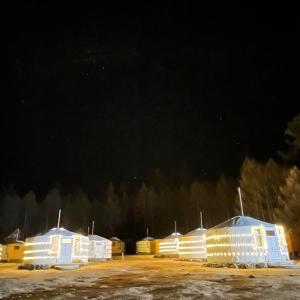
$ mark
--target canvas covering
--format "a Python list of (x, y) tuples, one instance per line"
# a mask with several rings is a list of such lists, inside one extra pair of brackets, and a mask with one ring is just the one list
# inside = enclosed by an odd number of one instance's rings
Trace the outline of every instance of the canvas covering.
[(202, 259), (206, 259), (206, 250), (205, 235), (206, 229), (202, 228), (197, 228), (199, 229), (194, 230), (179, 238), (179, 248), (178, 246), (179, 254), (179, 258), (187, 258)]
[(159, 253), (162, 255), (175, 255), (179, 253), (178, 249), (179, 239), (182, 235), (179, 233), (174, 233), (160, 241), (159, 244)]
[(228, 220), (206, 231), (206, 241), (207, 261), (213, 263), (226, 263), (235, 262), (240, 263), (263, 262), (270, 260), (269, 246), (267, 241), (266, 232), (270, 231), (275, 233), (273, 240), (277, 243), (281, 254), (278, 260), (289, 260), (284, 233), (282, 237), (281, 231), (284, 230), (275, 225), (248, 217), (239, 216)]
[(112, 255), (112, 241), (103, 237), (96, 235), (89, 235), (89, 259), (100, 259), (104, 260), (111, 259)]
[(29, 264), (43, 264), (66, 263), (71, 263), (76, 260), (79, 260), (84, 262), (88, 262), (88, 254), (89, 238), (69, 231), (61, 228), (54, 228), (44, 233), (41, 233), (35, 236), (26, 239), (25, 248), (24, 263)]

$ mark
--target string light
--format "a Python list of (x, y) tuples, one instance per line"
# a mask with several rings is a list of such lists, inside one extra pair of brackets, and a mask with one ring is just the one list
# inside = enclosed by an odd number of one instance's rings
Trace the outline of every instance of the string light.
[(179, 252), (179, 254), (206, 254), (206, 252), (204, 251), (193, 251), (189, 252)]
[(179, 244), (192, 243), (196, 243), (205, 242), (205, 238), (201, 239), (203, 240), (189, 241), (180, 241)]

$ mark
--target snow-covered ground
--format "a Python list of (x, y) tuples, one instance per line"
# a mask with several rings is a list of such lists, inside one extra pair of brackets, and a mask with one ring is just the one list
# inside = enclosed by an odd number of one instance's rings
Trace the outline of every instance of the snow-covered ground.
[(5, 299), (257, 299), (300, 299), (300, 270), (268, 269), (220, 269), (201, 267), (202, 263), (183, 262), (170, 259), (156, 259), (151, 256), (126, 256), (124, 262), (119, 258), (113, 261), (101, 263), (71, 271), (43, 270), (17, 270), (18, 264), (0, 264), (0, 298)]

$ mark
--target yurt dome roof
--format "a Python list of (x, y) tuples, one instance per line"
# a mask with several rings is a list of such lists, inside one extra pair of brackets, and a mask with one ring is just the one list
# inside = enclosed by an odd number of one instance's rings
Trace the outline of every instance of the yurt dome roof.
[(146, 237), (143, 239), (139, 241), (151, 241), (156, 240), (154, 238), (150, 237)]
[(90, 240), (93, 241), (91, 240), (98, 241), (109, 241), (109, 240), (103, 237), (96, 235), (89, 235), (88, 238), (89, 236), (89, 240)]
[(202, 228), (198, 228), (198, 229), (192, 231), (184, 235), (184, 237), (193, 236), (201, 236), (205, 234), (206, 229)]
[(115, 237), (111, 237), (110, 240), (113, 241), (117, 241), (121, 242), (121, 240), (119, 238)]
[(182, 236), (180, 233), (176, 232), (177, 233), (174, 233), (170, 235), (163, 239), (163, 240), (168, 239), (173, 239), (178, 238)]
[[(77, 233), (74, 233), (63, 228), (53, 228), (43, 233), (40, 233), (34, 236), (44, 236), (59, 235), (68, 236), (72, 236)], [(77, 235), (79, 235), (78, 233)]]
[(250, 217), (244, 216), (236, 216), (222, 223), (211, 228), (209, 229), (214, 229), (230, 227), (234, 227), (253, 226), (258, 226), (262, 225), (267, 226), (274, 226), (274, 224), (269, 223), (255, 219)]

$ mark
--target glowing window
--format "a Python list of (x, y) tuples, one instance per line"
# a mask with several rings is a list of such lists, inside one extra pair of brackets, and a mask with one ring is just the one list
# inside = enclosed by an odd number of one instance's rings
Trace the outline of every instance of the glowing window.
[(57, 236), (53, 237), (52, 242), (52, 252), (58, 252), (58, 248), (59, 238), (60, 237)]
[(266, 230), (266, 235), (269, 236), (275, 236), (275, 231), (271, 230)]
[(74, 241), (74, 252), (79, 252), (79, 248), (80, 240), (79, 238), (75, 238)]
[(261, 228), (255, 228), (255, 235), (254, 235), (257, 248), (258, 247), (262, 247), (263, 245), (262, 232)]

